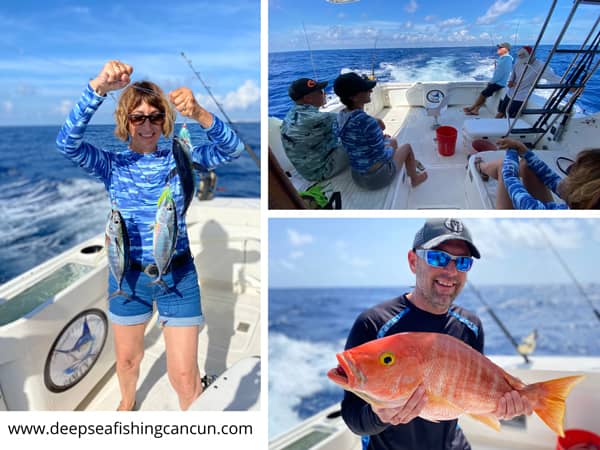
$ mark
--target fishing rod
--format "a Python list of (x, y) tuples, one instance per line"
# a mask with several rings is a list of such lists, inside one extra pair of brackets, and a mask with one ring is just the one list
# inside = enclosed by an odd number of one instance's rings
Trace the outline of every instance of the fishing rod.
[(581, 295), (587, 302), (594, 312), (598, 320), (600, 321), (600, 312), (595, 306), (589, 298), (582, 286), (574, 274), (564, 260), (560, 255), (544, 231), (542, 227), (540, 227), (539, 230), (541, 234), (561, 265), (567, 273), (579, 291)]
[(376, 48), (378, 36), (376, 36), (375, 39), (373, 51), (372, 63), (371, 72), (371, 78), (369, 78), (373, 81), (376, 80), (375, 73), (375, 66)]
[[(217, 106), (226, 120), (230, 127), (235, 131), (238, 136), (240, 135), (236, 128), (233, 124), (231, 120), (224, 110), (222, 106), (217, 100), (212, 93), (208, 85), (204, 81), (199, 72), (195, 70), (191, 60), (186, 56), (184, 52), (180, 52), (182, 57), (188, 64), (193, 72), (206, 90), (213, 101)], [(244, 141), (244, 146), (247, 152), (256, 164), (260, 170), (260, 162), (257, 156), (250, 146)]]
[(314, 63), (313, 54), (306, 31), (305, 27), (304, 22), (302, 22), (302, 26), (303, 28), (304, 34), (309, 52), (311, 63), (313, 70), (313, 75), (315, 80), (318, 80), (316, 72), (316, 68)]
[(522, 353), (519, 349), (519, 345), (516, 340), (512, 336), (507, 328), (484, 299), (480, 292), (476, 288), (470, 281), (468, 284), (479, 300), (485, 307), (487, 311), (509, 340), (519, 355), (523, 357), (526, 363), (529, 364), (530, 362), (526, 354)]

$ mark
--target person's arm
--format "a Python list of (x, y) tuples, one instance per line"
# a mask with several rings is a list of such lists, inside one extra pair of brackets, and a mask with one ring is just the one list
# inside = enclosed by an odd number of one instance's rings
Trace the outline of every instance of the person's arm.
[(216, 116), (204, 109), (195, 99), (192, 92), (189, 88), (183, 87), (169, 93), (169, 97), (175, 107), (183, 116), (191, 118), (195, 120), (204, 128), (211, 143), (198, 146), (193, 148), (192, 153), (193, 160), (207, 169), (211, 169), (223, 163), (232, 161), (240, 156), (244, 149), (244, 144), (233, 130)]
[(92, 175), (102, 180), (106, 184), (111, 172), (111, 163), (110, 154), (97, 148), (90, 144), (83, 141), (83, 137), (88, 124), (94, 114), (102, 103), (105, 97), (98, 95), (94, 90), (91, 85), (88, 84), (80, 99), (69, 114), (65, 122), (61, 128), (56, 139), (56, 145), (59, 152)]
[(386, 145), (385, 137), (376, 119), (366, 114), (364, 114), (359, 123), (364, 138), (372, 152), (383, 155), (383, 160), (391, 160), (394, 150), (390, 145)]
[(557, 191), (557, 187), (562, 178), (557, 174), (543, 161), (536, 156), (533, 152), (529, 150), (522, 155), (522, 156), (526, 161), (529, 167), (543, 183), (557, 195), (559, 195)]
[(83, 135), (90, 120), (103, 101), (108, 92), (125, 87), (130, 81), (130, 76), (133, 71), (131, 66), (116, 60), (111, 60), (106, 63), (96, 77), (89, 83), (80, 99), (71, 112), (60, 130), (56, 140), (57, 149), (64, 155), (83, 168), (89, 173), (99, 178), (106, 184), (111, 172), (111, 164), (110, 153), (101, 150), (83, 141)]
[(502, 168), (502, 177), (509, 196), (513, 204), (516, 209), (547, 209), (544, 203), (534, 198), (524, 187), (519, 176), (519, 161), (517, 151), (513, 149), (507, 149)]

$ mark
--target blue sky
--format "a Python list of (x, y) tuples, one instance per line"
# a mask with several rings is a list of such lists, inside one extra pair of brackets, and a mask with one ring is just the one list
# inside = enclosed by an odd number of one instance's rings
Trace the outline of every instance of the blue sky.
[[(149, 79), (156, 82), (167, 91), (184, 85), (190, 87), (209, 110), (216, 111), (206, 92), (180, 55), (181, 50), (185, 52), (234, 121), (259, 121), (260, 100), (260, 8), (258, 0), (235, 0), (224, 2), (210, 2), (206, 0), (186, 0), (175, 2), (157, 0), (99, 1), (25, 1), (14, 2), (3, 1), (0, 7), (0, 125), (61, 124), (88, 81), (96, 75), (108, 59), (120, 59), (134, 67), (133, 79)], [(115, 102), (108, 98), (91, 123), (111, 123)]]
[[(307, 43), (302, 27), (304, 22), (311, 49), (372, 48), (376, 38), (378, 48), (492, 45), (504, 41), (514, 42), (518, 34), (518, 43), (534, 43), (552, 0), (481, 0), (477, 1), (419, 0), (362, 0), (347, 4), (333, 4), (323, 0), (269, 0), (269, 51), (307, 50)], [(584, 4), (577, 12), (572, 30), (565, 37), (565, 42), (571, 42), (586, 35), (597, 15), (598, 8)], [(555, 32), (564, 21), (573, 3), (568, 0), (559, 0), (549, 31)]]
[[(414, 284), (414, 277), (407, 265), (407, 252), (411, 248), (415, 233), (422, 226), (424, 219), (381, 219), (270, 219), (269, 224), (269, 287), (282, 287), (405, 286)], [(600, 254), (600, 219), (464, 219), (482, 256), (481, 260), (476, 260), (468, 278), (476, 285), (501, 284), (521, 284), (570, 283), (569, 277), (546, 244), (540, 232), (540, 226), (581, 283), (599, 282), (597, 261)]]

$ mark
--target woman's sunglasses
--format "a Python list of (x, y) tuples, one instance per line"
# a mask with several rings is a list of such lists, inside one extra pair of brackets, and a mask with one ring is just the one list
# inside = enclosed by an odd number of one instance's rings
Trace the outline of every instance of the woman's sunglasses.
[(439, 268), (445, 268), (451, 261), (455, 261), (455, 265), (457, 270), (465, 273), (471, 269), (473, 262), (473, 258), (468, 256), (454, 256), (440, 250), (434, 250), (416, 249), (416, 254), (427, 262), (428, 265)]
[(566, 157), (558, 157), (556, 160), (556, 164), (560, 171), (564, 174), (568, 176), (575, 163), (576, 162), (571, 159)]
[(146, 119), (150, 121), (151, 124), (156, 125), (163, 125), (165, 118), (165, 113), (160, 112), (158, 113), (153, 113), (149, 115), (137, 114), (130, 114), (127, 116), (129, 121), (132, 125), (137, 126), (141, 125), (145, 123)]

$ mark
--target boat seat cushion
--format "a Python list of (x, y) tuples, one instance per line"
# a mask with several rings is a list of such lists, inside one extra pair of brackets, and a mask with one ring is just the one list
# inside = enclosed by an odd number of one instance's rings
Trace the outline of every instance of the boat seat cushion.
[[(474, 140), (483, 139), (495, 142), (500, 138), (506, 136), (509, 126), (508, 119), (482, 118), (468, 119), (463, 122), (462, 133), (464, 149), (468, 153), (472, 153), (472, 144)], [(511, 138), (515, 138), (525, 143), (534, 143), (534, 138), (538, 135), (532, 134), (511, 134)], [(516, 123), (514, 128), (528, 128), (532, 126), (521, 119), (517, 119)]]
[[(506, 119), (484, 118), (479, 119), (468, 119), (463, 122), (463, 132), (470, 136), (476, 136), (479, 138), (485, 138), (489, 136), (497, 137), (501, 137), (506, 135), (508, 131), (508, 122)], [(521, 119), (517, 119), (515, 128), (527, 128), (531, 126), (528, 123)]]

